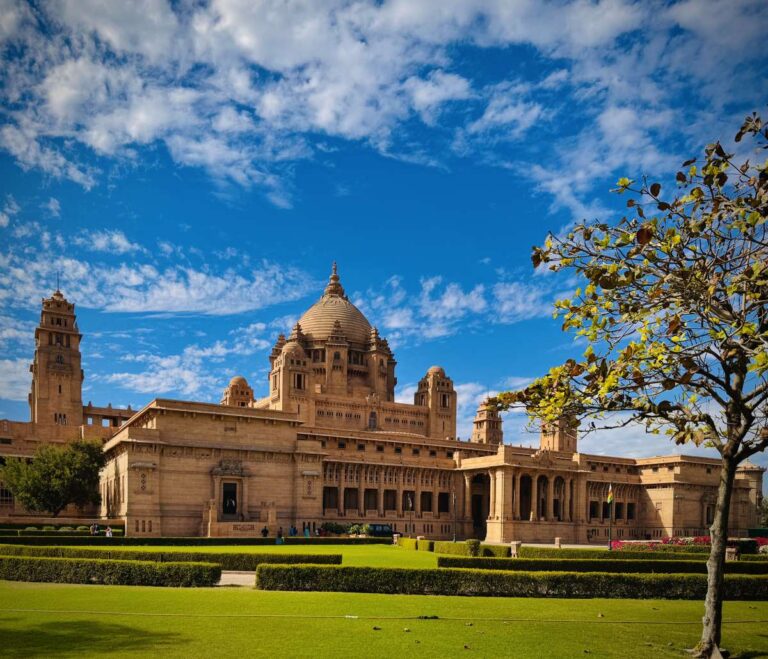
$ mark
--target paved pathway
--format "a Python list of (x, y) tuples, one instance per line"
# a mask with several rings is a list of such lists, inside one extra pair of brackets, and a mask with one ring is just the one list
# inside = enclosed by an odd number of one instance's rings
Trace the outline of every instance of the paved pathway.
[(222, 571), (221, 579), (218, 585), (221, 586), (236, 586), (255, 587), (255, 572), (251, 571)]

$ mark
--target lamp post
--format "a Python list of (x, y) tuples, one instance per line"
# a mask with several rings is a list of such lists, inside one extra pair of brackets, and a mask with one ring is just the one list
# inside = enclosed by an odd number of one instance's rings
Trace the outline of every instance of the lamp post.
[(457, 518), (456, 499), (456, 495), (455, 491), (451, 491), (452, 499), (453, 513), (452, 538), (453, 542), (456, 542), (456, 530)]
[(414, 532), (413, 521), (413, 500), (410, 492), (407, 496), (407, 503), (410, 515), (409, 514), (410, 520), (410, 534)]

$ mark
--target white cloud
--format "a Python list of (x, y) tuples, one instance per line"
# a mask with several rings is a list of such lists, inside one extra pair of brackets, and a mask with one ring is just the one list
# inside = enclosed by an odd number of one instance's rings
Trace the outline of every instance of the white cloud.
[(12, 194), (7, 194), (2, 211), (0, 211), (0, 228), (4, 228), (8, 226), (11, 218), (19, 213), (20, 209)]
[(30, 390), (31, 376), (29, 370), (29, 358), (18, 358), (16, 359), (0, 359), (0, 399), (19, 401), (26, 401)]
[(192, 313), (207, 315), (228, 315), (261, 309), (276, 303), (298, 299), (313, 290), (317, 283), (300, 269), (264, 261), (254, 264), (243, 261), (224, 266), (218, 263), (160, 265), (149, 261), (149, 251), (139, 244), (132, 242), (120, 231), (105, 230), (82, 233), (75, 242), (95, 254), (107, 254), (110, 258), (103, 262), (95, 257), (84, 259), (74, 257), (56, 247), (55, 254), (49, 251), (56, 240), (34, 222), (15, 227), (14, 237), (26, 241), (25, 245), (9, 246), (8, 252), (0, 252), (0, 303), (11, 307), (38, 308), (41, 291), (49, 291), (58, 271), (63, 273), (62, 291), (81, 306), (112, 312), (155, 313), (161, 314)]
[(121, 230), (97, 230), (95, 231), (84, 231), (72, 241), (78, 245), (87, 249), (98, 252), (105, 252), (111, 254), (120, 255), (132, 252), (143, 251), (142, 247), (136, 243), (131, 242)]
[[(540, 190), (555, 197), (555, 206), (577, 213), (592, 212), (589, 192), (602, 176), (633, 161), (645, 168), (667, 164), (667, 149), (658, 147), (673, 130), (676, 141), (698, 145), (706, 128), (763, 101), (765, 95), (763, 34), (768, 10), (761, 0), (678, 2), (669, 6), (620, 0), (541, 2), (526, 0), (389, 1), (343, 0), (322, 3), (234, 0), (171, 3), (164, 0), (117, 3), (77, 0), (41, 4), (33, 14), (25, 4), (3, 0), (0, 13), (0, 43), (12, 39), (20, 46), (5, 57), (0, 100), (8, 109), (0, 143), (24, 168), (35, 168), (90, 189), (100, 176), (90, 157), (138, 158), (141, 145), (162, 144), (179, 165), (204, 168), (216, 179), (262, 190), (276, 205), (291, 206), (290, 171), (279, 164), (312, 157), (328, 136), (361, 141), (387, 156), (431, 166), (457, 154), (508, 167), (504, 150), (535, 133), (525, 156), (511, 159), (521, 172), (533, 171)], [(502, 49), (509, 66), (485, 79), (462, 60), (462, 47)], [(520, 82), (516, 47), (527, 48), (547, 72), (543, 80)], [(444, 149), (410, 131), (414, 118), (426, 124), (430, 136), (446, 136)], [(554, 184), (550, 173), (569, 171), (570, 187)], [(540, 140), (541, 129), (557, 131), (557, 140)]]
[(59, 217), (61, 213), (61, 205), (58, 199), (51, 197), (49, 199), (43, 206), (49, 213), (53, 217)]

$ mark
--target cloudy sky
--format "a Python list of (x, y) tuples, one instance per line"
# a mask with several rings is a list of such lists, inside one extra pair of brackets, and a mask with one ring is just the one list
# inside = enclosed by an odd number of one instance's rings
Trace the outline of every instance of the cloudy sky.
[[(334, 258), (348, 292), (397, 351), (400, 398), (406, 399), (430, 364), (443, 365), (461, 393), (460, 433), (466, 438), (475, 405), (486, 393), (517, 386), (580, 350), (551, 318), (551, 301), (574, 283), (532, 273), (529, 248), (575, 220), (618, 217), (622, 207), (609, 191), (619, 176), (669, 179), (679, 164), (715, 138), (728, 142), (746, 113), (764, 109), (768, 96), (768, 4), (761, 0), (624, 1), (457, 0), (309, 2), (238, 0), (152, 0), (118, 3), (105, 0), (0, 1), (0, 418), (25, 419), (34, 328), (41, 297), (51, 293), (60, 270), (62, 290), (78, 309), (86, 374), (85, 401), (140, 407), (156, 396), (216, 401), (231, 375), (244, 374), (260, 395), (265, 392), (270, 344), (319, 296)], [(628, 430), (588, 438), (585, 452), (647, 456), (674, 450), (665, 441)], [(516, 416), (506, 420), (506, 440), (515, 444), (535, 441)]]

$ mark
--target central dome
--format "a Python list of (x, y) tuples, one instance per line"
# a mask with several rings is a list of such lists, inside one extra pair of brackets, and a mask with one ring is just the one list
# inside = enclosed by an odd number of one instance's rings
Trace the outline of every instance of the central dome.
[(322, 297), (302, 315), (299, 321), (303, 334), (311, 341), (325, 341), (334, 333), (334, 326), (337, 320), (341, 327), (341, 332), (349, 342), (363, 345), (369, 344), (372, 327), (369, 322), (358, 308), (349, 301), (339, 280), (335, 263), (327, 286)]

